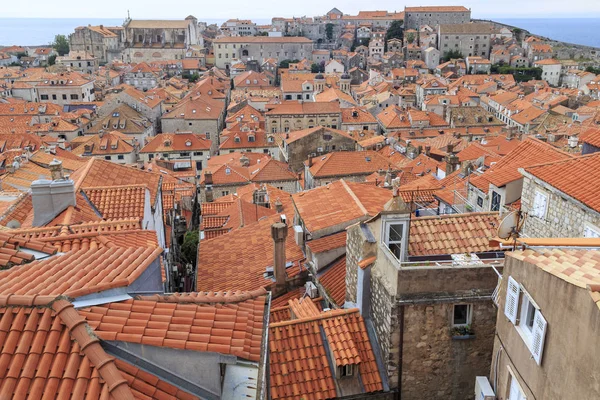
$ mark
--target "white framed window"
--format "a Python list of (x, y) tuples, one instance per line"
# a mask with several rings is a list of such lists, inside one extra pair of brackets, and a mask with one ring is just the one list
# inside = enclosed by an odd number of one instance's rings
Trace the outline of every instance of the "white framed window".
[(514, 324), (517, 331), (531, 352), (532, 356), (538, 365), (541, 365), (547, 322), (544, 318), (539, 308), (531, 296), (519, 283), (509, 276), (508, 278), (504, 312), (508, 319)]
[(455, 304), (453, 307), (453, 327), (462, 327), (466, 326), (471, 325), (472, 319), (472, 304)]
[(339, 366), (338, 369), (338, 373), (340, 378), (345, 377), (350, 377), (354, 375), (354, 364), (349, 364), (347, 365)]
[(548, 204), (548, 195), (540, 191), (535, 191), (533, 206), (529, 214), (536, 217), (541, 218), (545, 218), (547, 210)]
[(584, 227), (583, 236), (583, 237), (588, 238), (600, 238), (600, 228), (597, 227), (589, 223), (585, 223)]
[(509, 381), (508, 390), (507, 400), (526, 400), (527, 398), (523, 390), (513, 372), (509, 366), (509, 373), (508, 377)]
[(389, 250), (394, 256), (398, 260), (403, 260), (403, 239), (405, 234), (404, 230), (406, 225), (404, 222), (398, 221), (389, 221), (384, 224), (385, 234), (384, 238), (384, 242), (386, 246)]

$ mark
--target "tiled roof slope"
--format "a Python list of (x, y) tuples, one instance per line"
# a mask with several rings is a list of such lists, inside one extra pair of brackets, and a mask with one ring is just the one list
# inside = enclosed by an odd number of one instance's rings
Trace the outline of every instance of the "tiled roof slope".
[[(239, 290), (252, 290), (271, 285), (274, 281), (264, 277), (267, 267), (273, 267), (273, 244), (270, 226), (281, 219), (278, 215), (265, 218), (253, 224), (248, 225), (224, 235), (204, 241), (199, 245), (197, 290), (226, 290), (233, 287)], [(289, 226), (286, 244), (286, 260), (295, 264), (287, 269), (288, 277), (299, 273), (299, 261), (304, 258), (302, 251), (296, 244), (293, 237), (293, 229)]]
[(385, 170), (392, 167), (392, 163), (387, 158), (372, 150), (364, 151), (332, 152), (320, 158), (313, 160), (313, 165), (309, 168), (310, 172), (314, 177), (318, 178), (334, 176), (363, 175), (367, 175), (382, 169)]
[(259, 362), (261, 355), (265, 304), (267, 297), (266, 290), (242, 293), (237, 292), (205, 294), (201, 293), (166, 295), (142, 296), (135, 299), (101, 305), (79, 310), (101, 340), (111, 340), (196, 351), (213, 352), (238, 356), (244, 359)]
[(547, 272), (578, 287), (585, 288), (589, 286), (593, 286), (600, 285), (600, 251), (594, 250), (577, 250), (553, 248), (547, 248), (545, 249), (534, 250), (530, 249), (514, 251), (507, 254), (508, 257), (512, 257), (535, 265)]
[(161, 175), (158, 173), (154, 173), (126, 166), (95, 158), (91, 158), (86, 165), (73, 173), (71, 177), (76, 184), (76, 188), (83, 189), (93, 187), (124, 186), (129, 185), (146, 185), (151, 194), (151, 205), (154, 205), (160, 187)]
[(346, 288), (346, 284), (345, 280), (346, 276), (346, 256), (343, 256), (321, 274), (318, 278), (319, 281), (329, 296), (338, 306), (343, 306), (345, 300)]
[(292, 197), (297, 210), (308, 232), (315, 232), (325, 228), (351, 222), (368, 215), (374, 216), (383, 209), (384, 205), (392, 198), (391, 190), (367, 185), (360, 183), (347, 182), (342, 179), (331, 184), (295, 194)]
[(600, 193), (600, 153), (595, 153), (588, 155), (556, 162), (532, 166), (524, 169), (529, 173), (584, 204), (595, 211), (600, 212), (600, 199), (597, 194)]
[(488, 181), (497, 187), (501, 187), (522, 177), (518, 169), (530, 166), (535, 164), (552, 162), (572, 158), (572, 155), (563, 152), (555, 148), (551, 145), (531, 137), (522, 142), (513, 150), (501, 159), (482, 175), (474, 178), (470, 181), (479, 188), (480, 180)]
[(0, 341), (4, 344), (1, 351), (0, 380), (0, 398), (33, 399), (51, 398), (56, 399), (179, 399), (198, 399), (124, 361), (116, 360), (105, 352), (91, 329), (69, 301), (64, 299), (45, 296), (14, 296), (0, 296)]
[(321, 238), (309, 241), (306, 244), (310, 249), (312, 253), (319, 253), (343, 247), (346, 248), (346, 232), (344, 231), (335, 234), (322, 237)]
[(131, 218), (139, 218), (140, 220), (144, 218), (144, 212), (146, 189), (146, 185), (129, 185), (125, 186), (90, 187), (83, 190), (86, 196), (94, 206), (102, 215), (104, 219)]
[[(336, 366), (357, 363), (365, 393), (382, 391), (382, 383), (364, 322), (357, 309), (325, 311), (315, 316), (271, 324), (269, 336), (271, 399), (292, 399), (297, 400), (330, 399), (338, 397), (327, 355), (327, 346), (332, 349)], [(324, 336), (327, 344), (323, 340)]]
[(411, 220), (409, 240), (409, 252), (410, 256), (439, 255), (491, 251), (500, 249), (490, 245), (489, 240), (496, 235), (499, 222), (499, 212), (483, 212), (481, 213), (453, 214), (438, 216), (414, 218)]
[(139, 277), (142, 273), (162, 252), (162, 248), (112, 248), (107, 247), (100, 249), (74, 251), (58, 256), (36, 261), (18, 268), (14, 268), (0, 272), (0, 294), (37, 295), (67, 295), (73, 298), (110, 289), (128, 286)]
[(50, 245), (33, 239), (27, 239), (21, 238), (10, 231), (0, 232), (0, 268), (8, 268), (14, 265), (20, 265), (34, 261), (34, 255), (20, 250), (22, 249), (29, 249), (38, 252), (45, 253), (51, 255), (55, 254), (58, 251)]

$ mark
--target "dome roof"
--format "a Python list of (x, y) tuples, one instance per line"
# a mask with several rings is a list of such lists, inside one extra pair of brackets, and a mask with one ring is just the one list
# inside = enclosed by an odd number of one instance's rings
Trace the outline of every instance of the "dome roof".
[(324, 75), (320, 73), (316, 75), (314, 79), (325, 79)]

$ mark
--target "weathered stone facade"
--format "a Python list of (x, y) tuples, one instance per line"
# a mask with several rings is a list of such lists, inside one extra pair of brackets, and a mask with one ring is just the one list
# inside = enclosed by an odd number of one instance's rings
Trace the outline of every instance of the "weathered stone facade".
[[(464, 7), (454, 7), (456, 10), (444, 10), (443, 7), (405, 7), (405, 20), (404, 25), (405, 29), (418, 29), (423, 25), (428, 25), (431, 27), (442, 24), (461, 24), (470, 22), (472, 12)], [(450, 9), (452, 7), (445, 7), (446, 9)]]
[(537, 190), (547, 196), (547, 210), (543, 218), (530, 215), (525, 219), (523, 230), (524, 236), (545, 238), (556, 237), (583, 237), (585, 228), (600, 229), (600, 214), (555, 188), (529, 174), (526, 173), (521, 198), (523, 212), (531, 211), (534, 206), (534, 201)]

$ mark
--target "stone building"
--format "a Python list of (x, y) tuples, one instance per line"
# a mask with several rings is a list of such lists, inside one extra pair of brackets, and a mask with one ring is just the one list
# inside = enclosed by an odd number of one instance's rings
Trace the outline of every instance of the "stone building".
[(404, 14), (404, 25), (405, 29), (413, 29), (418, 30), (421, 26), (426, 25), (433, 27), (444, 24), (465, 24), (470, 22), (471, 18), (471, 10), (462, 6), (422, 6), (418, 7), (405, 7)]
[(93, 121), (93, 125), (86, 130), (84, 134), (97, 134), (101, 131), (117, 131), (122, 133), (141, 144), (145, 143), (146, 138), (154, 136), (155, 132), (155, 128), (151, 121), (136, 110), (127, 104), (121, 104), (103, 117), (97, 118)]
[(198, 135), (191, 133), (165, 133), (159, 134), (152, 138), (139, 152), (143, 161), (150, 162), (155, 159), (162, 159), (174, 162), (174, 170), (194, 168), (199, 173), (207, 164), (208, 159), (210, 159), (211, 141), (206, 139), (202, 135)]
[[(439, 217), (410, 218), (410, 210), (399, 196), (394, 196), (380, 214), (370, 220), (350, 226), (347, 231), (346, 270), (346, 305), (357, 306), (365, 318), (373, 323), (391, 388), (399, 391), (401, 399), (463, 399), (472, 398), (476, 376), (486, 374), (489, 369), (496, 321), (496, 309), (492, 300), (492, 294), (498, 283), (497, 269), (501, 266), (502, 253), (495, 253), (496, 249), (484, 244), (493, 233), (492, 221), (497, 221), (497, 215), (477, 215), (461, 214)], [(460, 230), (467, 238), (462, 242), (438, 240), (431, 237), (452, 237)], [(468, 222), (484, 229), (462, 229)], [(418, 232), (431, 232), (424, 235)]]
[(274, 105), (265, 113), (266, 121), (266, 130), (272, 133), (296, 131), (308, 129), (319, 126), (337, 129), (341, 128), (341, 113), (340, 104), (336, 102), (306, 102), (286, 101), (279, 104)]
[(354, 150), (356, 145), (356, 139), (344, 131), (320, 126), (316, 126), (311, 128), (276, 135), (275, 140), (279, 147), (279, 159), (287, 163), (293, 171), (301, 171), (304, 167), (304, 163), (311, 155), (315, 157), (334, 151)]
[(476, 56), (481, 56), (485, 58), (489, 58), (491, 47), (491, 37), (494, 28), (491, 24), (485, 23), (460, 23), (462, 24), (440, 25), (438, 28), (438, 48), (443, 55), (450, 51), (459, 51), (463, 57)]
[[(533, 399), (594, 399), (600, 397), (595, 371), (600, 369), (600, 350), (597, 333), (600, 329), (600, 312), (598, 302), (600, 277), (598, 273), (600, 266), (597, 260), (600, 254), (597, 250), (559, 249), (549, 247), (514, 251), (507, 256), (499, 289), (498, 313), (493, 355), (489, 376), (494, 385), (497, 398), (516, 400)], [(585, 366), (586, 373), (580, 373), (581, 366)], [(585, 246), (585, 240), (580, 240), (579, 246)]]
[(43, 103), (49, 102), (63, 106), (73, 103), (92, 102), (95, 100), (94, 81), (86, 78), (82, 74), (75, 72), (66, 72), (68, 73), (50, 74), (36, 86), (37, 92), (39, 96), (39, 101)]
[(527, 167), (520, 170), (524, 177), (521, 199), (522, 210), (527, 213), (524, 224), (523, 232), (526, 236), (548, 238), (554, 237), (569, 238), (592, 237), (600, 237), (600, 209), (594, 201), (595, 193), (598, 193), (600, 182), (597, 177), (600, 165), (600, 153), (595, 153), (590, 155), (568, 159), (547, 164)]
[(69, 43), (71, 51), (85, 51), (92, 54), (99, 59), (100, 62), (109, 62), (115, 59), (121, 59), (122, 44), (121, 39), (123, 27), (108, 27), (103, 25), (95, 26), (89, 25), (75, 28), (74, 33), (69, 35)]
[(542, 79), (546, 81), (549, 85), (554, 86), (558, 86), (560, 82), (561, 73), (562, 69), (562, 65), (559, 61), (552, 59), (541, 59), (541, 60), (533, 62), (532, 66), (538, 68), (542, 68)]
[(93, 54), (87, 51), (77, 51), (71, 50), (67, 55), (56, 57), (56, 64), (61, 65), (67, 67), (71, 70), (81, 72), (85, 74), (92, 74), (99, 69), (99, 59)]
[(230, 19), (221, 25), (221, 31), (225, 33), (230, 36), (254, 36), (257, 32), (257, 25), (250, 20)]
[(278, 63), (284, 60), (311, 58), (313, 50), (313, 44), (312, 40), (302, 37), (278, 37), (252, 36), (250, 37), (224, 37), (213, 40), (213, 50), (215, 57), (215, 64), (218, 68), (229, 69), (234, 60), (241, 60), (245, 62), (249, 60), (257, 60), (262, 63), (265, 59), (274, 58)]
[(158, 82), (161, 74), (160, 70), (150, 67), (146, 62), (141, 62), (133, 67), (131, 70), (126, 72), (123, 76), (124, 83), (132, 86), (139, 90), (146, 91), (155, 87), (158, 86)]
[(189, 16), (184, 20), (133, 20), (129, 18), (124, 23), (121, 39), (124, 47), (121, 59), (126, 62), (133, 62), (171, 60), (184, 59), (187, 51), (192, 46), (203, 46), (203, 40), (198, 28), (198, 21), (194, 16)]

